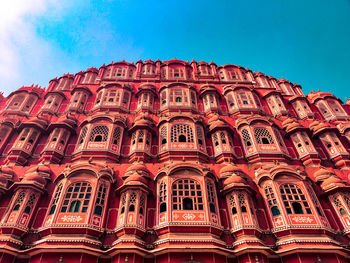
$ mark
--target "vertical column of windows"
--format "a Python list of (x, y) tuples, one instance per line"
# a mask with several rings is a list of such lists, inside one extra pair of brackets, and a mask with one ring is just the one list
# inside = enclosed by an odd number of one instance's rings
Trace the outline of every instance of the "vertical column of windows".
[(102, 214), (105, 203), (105, 201), (107, 193), (107, 186), (104, 184), (100, 184), (100, 185), (97, 192), (95, 207), (94, 212), (95, 215), (101, 216)]
[(215, 198), (215, 193), (213, 185), (211, 182), (207, 182), (207, 194), (209, 207), (209, 211), (212, 213), (216, 213)]
[(160, 183), (159, 192), (159, 212), (162, 213), (167, 211), (167, 185), (164, 181)]
[(49, 211), (49, 215), (55, 214), (54, 213), (55, 211), (58, 203), (59, 197), (60, 197), (63, 185), (61, 182), (56, 189), (55, 194), (54, 192), (53, 198), (51, 204), (50, 210)]
[(272, 215), (273, 216), (277, 216), (281, 214), (279, 208), (278, 209), (278, 204), (277, 199), (273, 190), (271, 186), (266, 186), (264, 189), (264, 191), (267, 203), (271, 211)]

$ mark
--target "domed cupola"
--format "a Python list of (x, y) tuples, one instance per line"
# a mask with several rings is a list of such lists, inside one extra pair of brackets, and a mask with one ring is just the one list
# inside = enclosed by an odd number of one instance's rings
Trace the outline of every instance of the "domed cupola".
[(72, 113), (66, 113), (68, 114), (61, 115), (55, 123), (51, 123), (48, 129), (51, 132), (46, 145), (43, 151), (40, 160), (47, 160), (52, 163), (59, 163), (63, 158), (65, 154), (65, 150), (67, 147), (70, 138), (72, 134), (75, 134), (77, 125), (77, 120)]
[(17, 139), (13, 145), (7, 158), (11, 164), (16, 163), (20, 165), (24, 165), (32, 154), (36, 146), (40, 136), (44, 130), (45, 132), (50, 121), (40, 115), (32, 118), (28, 121), (20, 125), (21, 131)]
[(349, 158), (349, 154), (340, 140), (338, 136), (339, 130), (333, 125), (327, 122), (319, 121), (315, 120), (314, 122), (310, 123), (309, 128), (313, 133), (313, 137), (319, 139), (322, 145), (324, 150), (337, 167), (349, 167), (350, 163), (348, 159)]
[(123, 179), (124, 181), (122, 186), (117, 190), (120, 194), (120, 202), (118, 218), (117, 235), (119, 236), (131, 233), (136, 234), (137, 238), (142, 237), (146, 230), (145, 228), (146, 214), (148, 195), (151, 193), (149, 172), (143, 163), (133, 163), (125, 172)]
[(22, 180), (13, 184), (12, 189), (14, 191), (9, 208), (3, 218), (1, 222), (1, 229), (2, 233), (10, 232), (20, 236), (27, 232), (29, 225), (32, 220), (33, 215), (35, 215), (35, 211), (41, 195), (47, 189), (45, 189), (48, 179), (50, 179), (51, 172), (50, 168), (44, 164), (40, 164), (31, 168), (26, 172)]
[(245, 239), (253, 239), (259, 247), (259, 241), (257, 237), (251, 237), (258, 233), (259, 229), (256, 217), (255, 207), (251, 198), (253, 192), (255, 193), (250, 184), (245, 174), (240, 168), (235, 165), (230, 163), (220, 169), (220, 179), (222, 182), (221, 193), (225, 196), (228, 208), (231, 226), (230, 231), (236, 238)]
[(147, 113), (142, 113), (135, 118), (133, 125), (129, 131), (131, 135), (130, 150), (130, 156), (129, 162), (131, 163), (137, 160), (142, 161), (146, 161), (146, 162), (150, 160), (151, 156), (152, 139), (155, 133), (154, 129), (155, 125), (152, 119), (148, 115)]
[[(286, 118), (282, 123), (283, 128), (286, 132), (286, 136), (291, 138), (292, 141), (297, 152), (298, 156), (304, 165), (315, 164), (319, 164), (321, 161), (315, 148), (308, 134), (309, 130), (305, 127), (299, 123), (299, 121), (293, 118)], [(316, 123), (312, 125), (317, 125)]]
[(214, 149), (214, 154), (216, 159), (218, 163), (229, 162), (233, 161), (235, 158), (232, 135), (233, 135), (233, 131), (231, 127), (227, 124), (225, 120), (219, 118), (218, 114), (214, 114), (209, 118), (208, 122), (209, 134), (211, 134), (211, 137)]

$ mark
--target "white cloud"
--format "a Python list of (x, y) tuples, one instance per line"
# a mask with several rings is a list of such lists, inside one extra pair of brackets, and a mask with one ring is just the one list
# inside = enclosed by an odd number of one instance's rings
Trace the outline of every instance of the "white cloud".
[[(0, 91), (3, 91), (6, 95), (23, 85), (29, 85), (33, 83), (24, 83), (27, 81), (34, 81), (33, 76), (35, 75), (40, 76), (37, 71), (44, 67), (48, 67), (46, 63), (50, 63), (50, 59), (57, 55), (57, 51), (52, 48), (48, 42), (38, 36), (36, 32), (35, 23), (36, 18), (40, 17), (48, 13), (58, 16), (64, 4), (59, 0), (12, 0), (2, 2), (0, 12)], [(42, 85), (47, 85), (47, 83), (42, 83)]]

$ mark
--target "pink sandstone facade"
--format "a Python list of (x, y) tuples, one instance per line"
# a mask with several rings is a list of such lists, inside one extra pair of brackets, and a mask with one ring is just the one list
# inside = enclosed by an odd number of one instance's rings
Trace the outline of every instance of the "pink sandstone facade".
[(117, 62), (51, 80), (46, 90), (37, 86), (21, 87), (6, 97), (0, 96), (0, 262), (37, 263), (41, 262), (150, 263), (172, 262), (177, 263), (235, 263), (350, 262), (350, 160), (350, 106), (328, 92), (312, 92), (305, 97), (299, 85), (234, 65), (217, 66), (214, 62), (186, 62), (175, 59), (169, 61)]

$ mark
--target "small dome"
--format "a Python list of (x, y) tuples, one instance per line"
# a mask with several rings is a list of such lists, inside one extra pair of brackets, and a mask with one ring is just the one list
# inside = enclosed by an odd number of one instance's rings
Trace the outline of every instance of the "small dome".
[(123, 184), (123, 186), (130, 185), (143, 185), (148, 186), (148, 183), (147, 178), (144, 177), (138, 174), (134, 174), (126, 178)]
[(32, 183), (40, 185), (38, 186), (44, 187), (46, 184), (46, 180), (41, 176), (37, 173), (33, 173), (26, 175), (22, 181), (19, 183)]
[(323, 190), (327, 190), (331, 188), (340, 187), (345, 187), (345, 185), (343, 181), (339, 178), (335, 176), (330, 176), (330, 177), (326, 179), (321, 183), (321, 187)]
[(32, 167), (26, 171), (25, 179), (27, 175), (29, 176), (31, 174), (39, 174), (40, 177), (50, 179), (52, 171), (51, 170), (47, 165), (41, 163), (37, 166)]
[(15, 174), (12, 168), (9, 167), (5, 165), (4, 165), (0, 167), (0, 174), (5, 177), (11, 179), (13, 178)]
[(322, 181), (323, 181), (331, 176), (335, 175), (334, 174), (334, 173), (328, 170), (323, 167), (321, 167), (313, 174), (315, 179), (317, 182)]
[(4, 176), (0, 176), (0, 188), (6, 188), (7, 186), (8, 181)]
[(240, 173), (242, 173), (242, 170), (240, 168), (233, 164), (228, 164), (226, 165), (220, 169), (219, 174), (220, 174), (220, 178), (225, 178), (230, 177), (237, 172)]
[(286, 132), (290, 132), (298, 128), (302, 128), (304, 127), (300, 125), (299, 122), (294, 119), (290, 118), (288, 118), (282, 122), (282, 126), (283, 128)]
[(135, 174), (139, 175), (143, 177), (149, 177), (149, 171), (143, 163), (135, 163), (130, 166), (129, 166), (125, 172), (125, 173), (122, 177), (124, 180), (129, 177), (133, 176)]
[(132, 171), (136, 171), (140, 170), (142, 171), (149, 172), (145, 165), (142, 163), (135, 163), (133, 164), (127, 168), (126, 173)]

